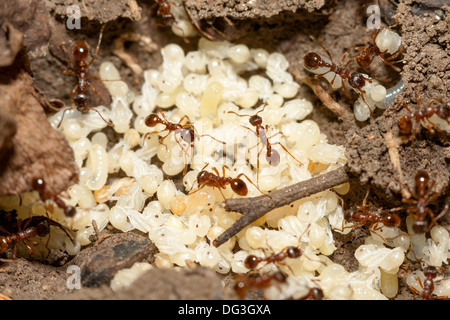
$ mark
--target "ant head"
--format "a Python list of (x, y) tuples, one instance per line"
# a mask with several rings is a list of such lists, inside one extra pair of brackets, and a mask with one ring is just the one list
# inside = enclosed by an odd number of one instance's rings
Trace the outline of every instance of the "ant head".
[(237, 194), (242, 196), (246, 196), (248, 192), (248, 190), (247, 186), (243, 180), (239, 179), (233, 179), (230, 183), (230, 185), (233, 191)]
[(367, 79), (360, 73), (353, 72), (349, 77), (348, 82), (350, 85), (351, 86), (356, 89), (360, 89), (363, 88)]
[(262, 119), (259, 115), (255, 114), (256, 115), (251, 116), (249, 120), (249, 123), (253, 126), (258, 126), (262, 125)]
[(145, 125), (149, 127), (151, 127), (156, 126), (159, 122), (160, 124), (161, 120), (158, 115), (153, 113), (154, 114), (151, 114), (145, 118)]
[(197, 176), (197, 181), (199, 185), (202, 185), (203, 183), (208, 181), (209, 180), (208, 178), (210, 174), (209, 173), (209, 172), (203, 170), (199, 172)]
[(71, 206), (67, 206), (64, 210), (64, 213), (66, 217), (74, 217), (77, 211), (76, 211), (75, 207)]
[(401, 134), (410, 134), (412, 131), (413, 124), (410, 116), (406, 115), (399, 118), (398, 123), (399, 130)]
[(43, 179), (39, 178), (34, 178), (32, 182), (32, 188), (40, 193), (44, 191), (45, 187), (45, 181)]
[(249, 269), (253, 269), (256, 268), (260, 261), (260, 259), (254, 255), (248, 255), (244, 261), (244, 266)]
[(415, 179), (416, 189), (418, 194), (421, 190), (423, 191), (426, 190), (427, 187), (430, 179), (428, 173), (424, 170), (419, 170), (416, 174)]
[(73, 50), (73, 54), (76, 61), (82, 61), (87, 59), (88, 57), (88, 48), (85, 42), (83, 41), (78, 41), (75, 45)]
[(297, 258), (301, 256), (301, 252), (299, 248), (291, 246), (287, 248), (286, 252), (289, 258)]
[(316, 53), (312, 52), (305, 54), (304, 59), (303, 57), (305, 67), (310, 70), (314, 70), (320, 67), (322, 62), (322, 59), (320, 55)]
[(79, 107), (83, 108), (87, 107), (88, 97), (86, 94), (81, 93), (74, 95), (74, 101), (78, 109)]
[(395, 214), (389, 214), (383, 218), (383, 224), (387, 227), (396, 227), (400, 225), (401, 221), (400, 217)]
[(36, 233), (39, 237), (43, 237), (50, 233), (50, 227), (48, 221), (44, 221), (40, 223), (36, 226)]

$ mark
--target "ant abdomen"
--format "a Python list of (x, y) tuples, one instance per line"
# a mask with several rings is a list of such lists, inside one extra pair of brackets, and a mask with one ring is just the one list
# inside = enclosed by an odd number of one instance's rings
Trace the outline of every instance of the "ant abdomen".
[(231, 180), (230, 185), (233, 191), (237, 194), (241, 196), (246, 196), (248, 193), (248, 189), (245, 183), (245, 182), (240, 179), (232, 179), (232, 182)]
[(270, 152), (266, 154), (266, 159), (269, 165), (272, 166), (277, 166), (280, 162), (280, 156), (277, 150), (271, 149), (271, 151)]

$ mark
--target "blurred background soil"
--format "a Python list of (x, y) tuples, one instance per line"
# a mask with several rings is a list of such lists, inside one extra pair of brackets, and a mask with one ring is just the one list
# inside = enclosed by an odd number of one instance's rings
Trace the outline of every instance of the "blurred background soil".
[[(7, 20), (23, 33), (35, 87), (49, 99), (58, 99), (69, 105), (71, 93), (76, 83), (76, 78), (62, 73), (68, 66), (62, 46), (70, 53), (76, 41), (84, 40), (91, 49), (96, 46), (101, 25), (106, 24), (102, 43), (96, 59), (89, 70), (96, 77), (102, 61), (112, 61), (134, 92), (139, 93), (143, 83), (142, 70), (157, 68), (161, 62), (160, 48), (169, 43), (177, 43), (187, 51), (196, 49), (198, 37), (185, 40), (172, 34), (169, 27), (164, 27), (153, 0), (46, 0), (7, 0), (0, 11), (0, 22)], [(137, 261), (151, 261), (152, 243), (134, 246), (148, 237), (135, 232), (123, 235), (107, 229), (111, 236), (99, 244), (84, 248), (76, 258), (53, 252), (47, 262), (22, 259), (0, 262), (0, 293), (16, 299), (236, 299), (229, 285), (233, 280), (228, 276), (222, 277), (207, 269), (197, 268), (182, 270), (151, 270), (129, 288), (115, 293), (107, 284), (115, 272)], [(329, 50), (335, 61), (340, 61), (347, 48), (368, 43), (373, 32), (366, 27), (366, 8), (375, 1), (278, 0), (228, 1), (186, 0), (185, 6), (194, 21), (206, 21), (217, 30), (223, 28), (224, 21), (231, 21), (235, 28), (223, 34), (232, 41), (285, 54), (290, 63), (290, 70), (300, 83), (300, 77), (311, 76), (304, 70), (302, 58), (309, 50), (324, 54), (320, 44)], [(449, 26), (450, 7), (443, 1), (379, 1), (383, 26), (398, 24), (394, 29), (401, 35), (404, 48), (402, 71), (397, 73), (376, 58), (370, 67), (370, 75), (386, 79), (385, 86), (389, 88), (402, 78), (406, 88), (396, 98), (395, 103), (404, 102), (416, 105), (415, 89), (424, 105), (433, 97), (448, 100), (450, 87)], [(344, 197), (347, 207), (361, 203), (368, 187), (372, 190), (369, 200), (378, 206), (393, 207), (401, 204), (401, 188), (384, 140), (385, 133), (390, 130), (397, 136), (396, 120), (407, 110), (394, 111), (394, 104), (385, 111), (377, 110), (372, 118), (366, 122), (343, 125), (336, 115), (329, 111), (307, 86), (301, 85), (299, 95), (314, 102), (315, 108), (310, 118), (316, 121), (332, 143), (345, 145), (349, 159), (348, 172), (351, 176), (351, 192)], [(400, 162), (405, 184), (414, 190), (414, 175), (417, 170), (424, 169), (436, 179), (435, 192), (449, 195), (449, 147), (448, 136), (442, 133), (432, 135), (422, 129), (414, 143), (399, 146)], [(85, 267), (98, 255), (102, 255), (119, 245), (131, 246), (123, 262), (109, 262), (111, 266), (100, 272), (97, 286), (79, 289), (68, 289), (66, 283), (70, 275), (66, 268), (73, 263)], [(330, 258), (351, 272), (357, 270), (358, 264), (354, 257), (354, 250), (362, 244), (369, 232), (364, 228), (357, 228), (345, 236), (335, 233), (337, 250)], [(393, 299), (402, 300), (421, 299), (407, 288), (405, 281), (407, 274), (419, 266), (406, 261), (399, 273), (399, 294)], [(81, 29), (67, 30), (65, 23), (68, 18), (67, 7), (77, 5), (81, 10)], [(93, 95), (93, 105), (101, 104), (108, 105), (111, 99), (101, 81), (92, 81), (100, 95)], [(355, 95), (351, 99), (337, 91), (333, 96), (342, 106), (351, 110)], [(435, 208), (441, 209), (448, 196), (441, 196)], [(448, 214), (439, 222), (443, 225), (450, 225)], [(129, 60), (125, 60), (119, 52), (126, 52)]]

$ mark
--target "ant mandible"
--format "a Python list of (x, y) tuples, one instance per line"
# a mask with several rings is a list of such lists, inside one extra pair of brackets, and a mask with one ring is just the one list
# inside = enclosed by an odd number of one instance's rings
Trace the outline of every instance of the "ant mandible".
[(54, 201), (59, 208), (63, 209), (65, 216), (69, 217), (73, 217), (76, 213), (76, 211), (75, 207), (66, 205), (66, 204), (59, 196), (50, 194), (49, 192), (45, 191), (46, 185), (45, 181), (41, 178), (37, 178), (32, 180), (32, 188), (38, 192), (40, 197), (41, 201), (45, 202), (48, 198)]
[[(264, 111), (267, 105), (266, 103), (263, 108), (251, 116), (247, 115), (241, 115), (236, 112), (232, 111), (228, 111), (228, 113), (233, 113), (240, 117), (249, 116), (249, 123), (256, 129), (254, 130), (244, 126), (247, 129), (253, 132), (259, 139), (258, 144), (248, 150), (258, 146), (260, 142), (266, 149), (266, 160), (269, 165), (273, 166), (277, 166), (280, 161), (280, 155), (278, 151), (272, 148), (273, 145), (279, 145), (295, 160), (301, 165), (304, 165), (300, 161), (295, 158), (287, 149), (284, 145), (279, 142), (274, 143), (270, 143), (269, 139), (280, 133), (275, 134), (270, 137), (267, 137), (267, 134), (269, 126), (267, 125), (263, 126), (261, 116), (259, 116), (259, 113)], [(259, 157), (263, 149), (261, 149), (257, 155), (257, 169), (259, 170)], [(259, 171), (257, 173), (257, 184), (259, 184)]]
[(83, 41), (78, 41), (73, 48), (73, 56), (75, 61), (75, 65), (67, 54), (62, 43), (60, 46), (66, 55), (71, 69), (62, 71), (66, 74), (74, 76), (78, 78), (78, 82), (72, 91), (71, 98), (72, 106), (65, 109), (58, 125), (58, 128), (61, 124), (65, 113), (66, 112), (75, 108), (84, 114), (90, 110), (97, 112), (102, 119), (110, 126), (115, 126), (110, 122), (105, 120), (98, 110), (92, 107), (88, 106), (89, 97), (87, 93), (89, 88), (96, 94), (98, 94), (94, 86), (90, 83), (88, 79), (99, 80), (96, 77), (88, 76), (88, 69), (92, 64), (97, 56), (103, 35), (103, 32), (106, 25), (105, 23), (101, 28), (101, 29), (97, 46), (91, 61), (87, 64), (86, 60), (89, 54), (89, 50), (87, 44)]

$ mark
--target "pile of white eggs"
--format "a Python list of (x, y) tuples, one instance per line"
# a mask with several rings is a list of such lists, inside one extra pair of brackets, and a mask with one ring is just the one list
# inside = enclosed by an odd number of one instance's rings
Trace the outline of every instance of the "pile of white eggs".
[[(263, 49), (252, 49), (244, 45), (200, 39), (196, 51), (186, 52), (174, 43), (161, 48), (163, 63), (159, 68), (145, 71), (141, 93), (132, 92), (112, 63), (103, 61), (99, 73), (112, 97), (110, 108), (102, 106), (95, 107), (106, 120), (113, 123), (117, 143), (112, 145), (104, 131), (107, 124), (96, 112), (81, 113), (74, 109), (67, 112), (59, 129), (62, 111), (49, 118), (50, 123), (64, 134), (74, 151), (76, 162), (80, 168), (80, 182), (68, 189), (65, 201), (78, 209), (74, 218), (66, 218), (57, 207), (51, 218), (67, 225), (76, 231), (77, 247), (63, 235), (53, 236), (50, 245), (74, 254), (91, 242), (94, 219), (100, 231), (109, 224), (123, 232), (138, 230), (146, 234), (160, 251), (154, 256), (156, 268), (174, 268), (191, 267), (195, 264), (211, 268), (221, 274), (237, 274), (251, 272), (244, 265), (245, 258), (250, 254), (262, 257), (280, 252), (289, 246), (299, 247), (303, 255), (297, 259), (286, 259), (282, 265), (268, 264), (258, 266), (259, 272), (271, 272), (279, 268), (288, 275), (286, 283), (278, 283), (266, 290), (265, 296), (270, 299), (301, 298), (313, 285), (322, 288), (326, 299), (384, 299), (394, 297), (398, 286), (396, 274), (404, 260), (410, 239), (409, 233), (401, 236), (396, 243), (385, 243), (381, 237), (371, 236), (354, 254), (360, 265), (356, 272), (349, 272), (330, 258), (336, 249), (333, 234), (344, 225), (342, 208), (334, 191), (324, 191), (270, 212), (250, 225), (219, 247), (213, 247), (212, 242), (242, 216), (238, 213), (225, 211), (223, 204), (224, 198), (240, 197), (228, 187), (221, 190), (207, 186), (199, 189), (196, 179), (199, 172), (205, 170), (234, 178), (240, 174), (248, 189), (248, 197), (257, 196), (310, 178), (344, 166), (347, 160), (344, 147), (330, 144), (316, 122), (306, 118), (313, 110), (312, 103), (298, 96), (299, 86), (287, 70), (289, 63), (280, 52), (270, 53)], [(18, 197), (0, 198), (1, 207), (7, 209), (18, 208), (20, 216), (45, 215), (45, 210), (36, 193), (29, 193), (19, 202)], [(423, 260), (431, 264), (440, 265), (447, 262), (449, 243), (448, 234), (426, 240), (421, 248)], [(188, 123), (195, 128), (196, 138), (192, 145), (184, 141), (177, 132), (164, 131), (165, 125), (145, 126), (145, 118), (158, 110), (160, 116), (173, 123)], [(281, 156), (277, 166), (267, 164), (264, 148), (249, 121), (249, 117), (257, 113), (261, 116), (269, 140)], [(116, 289), (124, 287), (151, 266), (141, 264), (117, 275), (111, 286)], [(349, 191), (349, 184), (344, 184), (334, 189), (342, 195)], [(184, 189), (179, 189), (172, 178), (182, 179)], [(352, 228), (345, 228), (342, 233), (351, 232)]]

